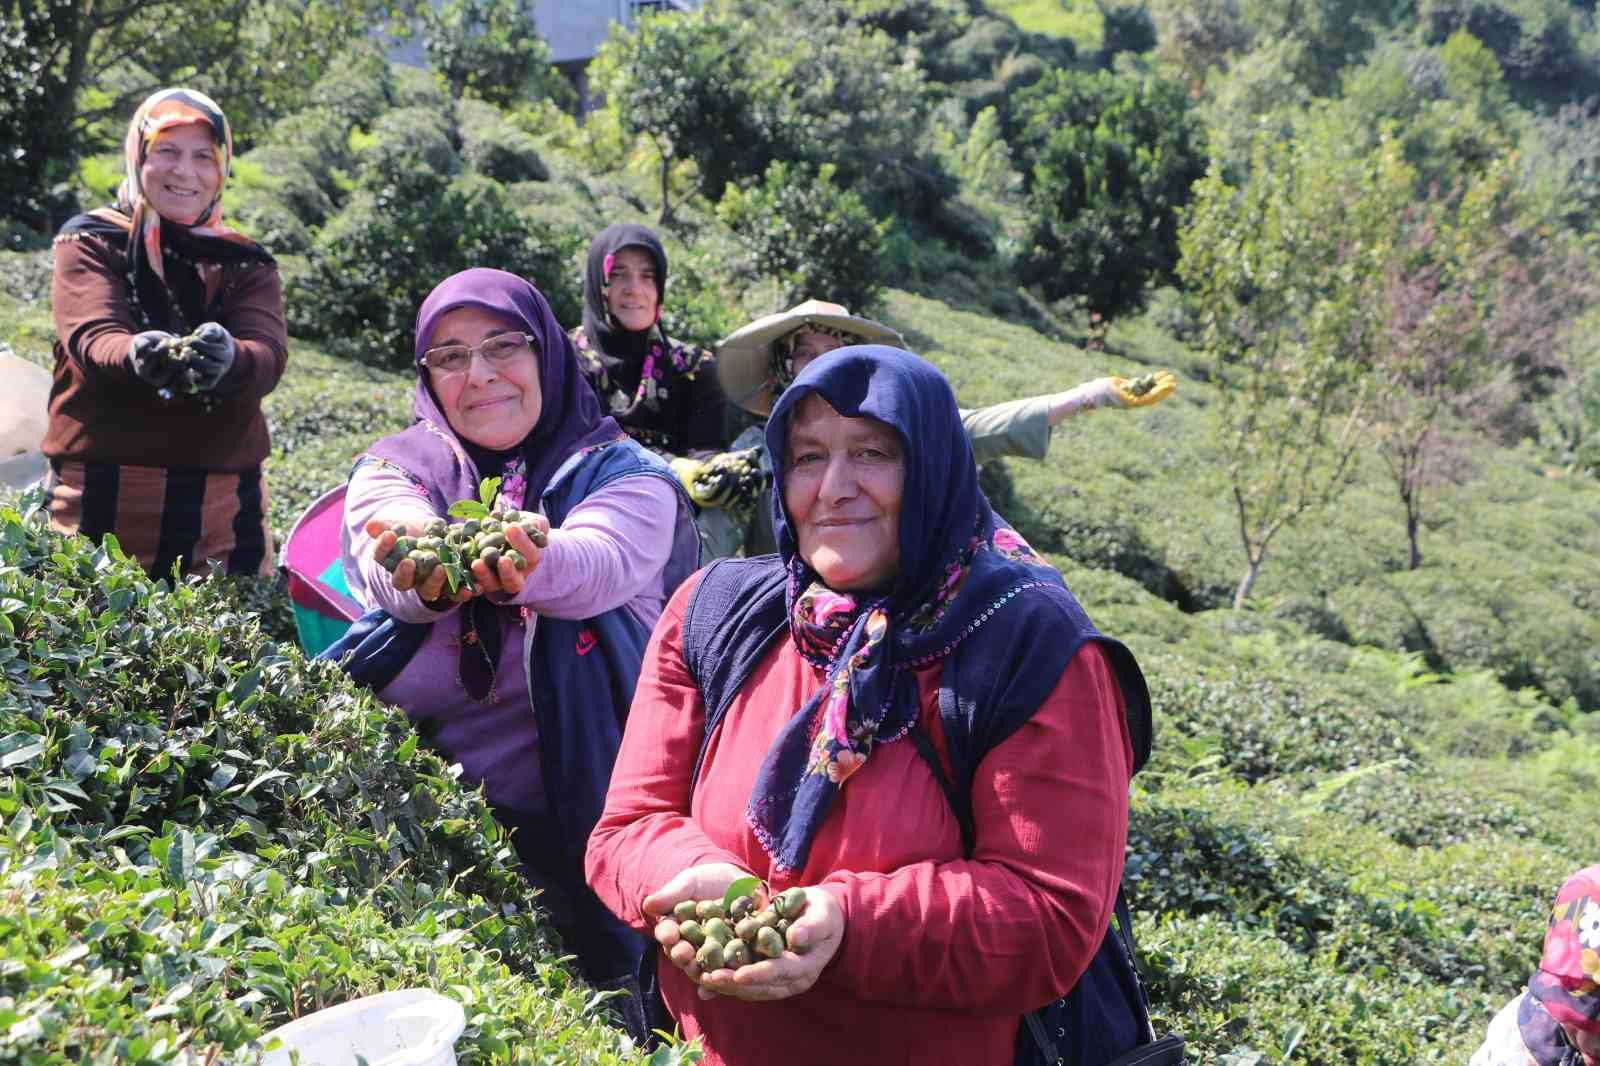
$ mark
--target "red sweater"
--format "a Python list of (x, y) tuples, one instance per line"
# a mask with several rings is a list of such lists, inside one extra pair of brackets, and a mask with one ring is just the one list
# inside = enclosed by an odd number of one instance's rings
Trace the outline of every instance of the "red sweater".
[(218, 321), (235, 337), (235, 362), (213, 393), (210, 409), (186, 395), (165, 402), (126, 365), (131, 338), (138, 331), (128, 299), (123, 248), (102, 237), (87, 234), (56, 240), (52, 300), (57, 332), (54, 379), (49, 400), (49, 422), (41, 450), (53, 460), (159, 467), (197, 467), (215, 471), (243, 470), (260, 464), (269, 454), (268, 428), (260, 402), (277, 385), (287, 362), (287, 341), (281, 284), (276, 267), (256, 261), (224, 263)]
[[(755, 774), (776, 733), (823, 680), (786, 638), (767, 655), (731, 704), (691, 795), (688, 781), (704, 730), (704, 706), (682, 663), (680, 629), (693, 578), (672, 597), (652, 636), (603, 813), (589, 841), (586, 875), (611, 910), (644, 930), (641, 901), (679, 872), (694, 865), (725, 860), (759, 875), (776, 891), (794, 884), (828, 886), (845, 911), (843, 944), (812, 990), (776, 1004), (699, 998), (686, 976), (662, 957), (659, 968), (665, 1001), (686, 1036), (700, 1036), (710, 1064), (1010, 1064), (1020, 1015), (1066, 992), (1086, 967), (1107, 930), (1123, 866), (1132, 758), (1119, 689), (1099, 647), (1085, 645), (1031, 720), (982, 760), (971, 789), (977, 842), (972, 858), (963, 857), (959, 826), (937, 782), (909, 741), (880, 745), (841, 790), (797, 877), (781, 876), (744, 821)], [(923, 727), (943, 753), (937, 706), (940, 665), (918, 671)]]

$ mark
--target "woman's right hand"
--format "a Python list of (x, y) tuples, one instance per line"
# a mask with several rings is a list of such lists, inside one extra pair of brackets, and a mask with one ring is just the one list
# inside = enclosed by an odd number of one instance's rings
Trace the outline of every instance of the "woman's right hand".
[[(415, 590), (424, 603), (462, 603), (473, 597), (474, 590), (471, 582), (464, 582), (452, 596), (445, 597), (446, 576), (443, 567), (435, 567), (432, 573), (418, 585), (416, 581), (416, 564), (408, 558), (400, 562), (392, 574), (394, 587), (400, 591)], [(383, 560), (393, 551), (399, 535), (394, 531), (397, 525), (404, 529), (408, 535), (416, 536), (421, 534), (420, 527), (414, 529), (402, 523), (380, 519), (369, 520), (365, 528), (367, 535), (375, 539), (370, 557), (381, 566)]]

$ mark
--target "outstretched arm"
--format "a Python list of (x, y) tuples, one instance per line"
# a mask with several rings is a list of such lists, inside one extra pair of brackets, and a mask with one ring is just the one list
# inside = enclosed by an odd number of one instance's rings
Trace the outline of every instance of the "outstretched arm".
[(1127, 408), (1148, 406), (1160, 402), (1176, 389), (1176, 377), (1168, 371), (1159, 371), (1134, 379), (1108, 377), (1092, 380), (1061, 393), (1040, 395), (961, 412), (962, 423), (972, 444), (976, 461), (980, 464), (999, 457), (1008, 456), (1042, 460), (1047, 454), (1052, 428), (1068, 417), (1105, 407)]

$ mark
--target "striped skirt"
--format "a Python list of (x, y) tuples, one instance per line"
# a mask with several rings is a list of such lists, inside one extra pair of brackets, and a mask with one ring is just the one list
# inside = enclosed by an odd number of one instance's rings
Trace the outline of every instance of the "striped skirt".
[(185, 574), (208, 574), (213, 560), (228, 574), (271, 574), (276, 567), (267, 516), (264, 474), (259, 466), (240, 472), (217, 472), (194, 468), (157, 468), (111, 464), (53, 461), (46, 482), (51, 527), (63, 533), (81, 533), (97, 541), (109, 532), (115, 535), (123, 551), (137, 560), (154, 577), (169, 577), (180, 558)]

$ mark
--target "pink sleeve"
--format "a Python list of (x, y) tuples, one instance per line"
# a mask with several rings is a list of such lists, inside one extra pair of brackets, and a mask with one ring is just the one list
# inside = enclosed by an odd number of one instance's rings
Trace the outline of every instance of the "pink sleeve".
[[(440, 611), (426, 606), (416, 592), (395, 590), (391, 575), (371, 556), (374, 539), (366, 534), (366, 523), (373, 519), (419, 526), (437, 516), (426, 493), (403, 472), (383, 463), (368, 461), (361, 464), (351, 476), (344, 502), (344, 542), (347, 578), (357, 599), (369, 606), (381, 608), (392, 617), (405, 622), (432, 622), (455, 609)], [(352, 560), (356, 573), (350, 573)]]
[(573, 508), (559, 528), (552, 529), (538, 565), (517, 596), (506, 600), (557, 618), (587, 618), (626, 604), (649, 590), (661, 595), (662, 570), (671, 554), (678, 510), (676, 491), (664, 478), (648, 475), (623, 477), (602, 487)]
[(612, 912), (641, 929), (646, 928), (640, 912), (643, 900), (683, 870), (702, 863), (725, 862), (742, 865), (737, 858), (712, 843), (690, 816), (692, 768), (703, 738), (705, 713), (699, 690), (690, 678), (681, 653), (682, 622), (689, 596), (698, 581), (698, 575), (685, 582), (671, 599), (650, 639), (602, 814), (588, 841), (585, 875), (591, 887)]
[(1010, 1015), (1042, 1005), (1069, 989), (1085, 969), (1107, 932), (1123, 867), (1132, 756), (1118, 687), (1101, 649), (1090, 643), (1074, 657), (1050, 696), (1028, 723), (990, 752), (979, 766), (971, 791), (976, 838), (973, 857), (954, 862), (914, 864), (887, 874), (838, 873), (825, 880), (846, 911), (846, 939), (823, 979), (864, 1000)]

